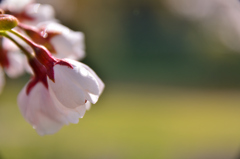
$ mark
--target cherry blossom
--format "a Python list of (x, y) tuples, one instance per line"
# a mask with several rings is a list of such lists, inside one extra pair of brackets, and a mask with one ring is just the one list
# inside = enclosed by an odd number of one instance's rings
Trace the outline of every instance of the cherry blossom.
[[(71, 123), (78, 123), (78, 119), (83, 117), (86, 111), (86, 110), (90, 109), (90, 103), (95, 104), (97, 101), (104, 88), (104, 84), (101, 80), (96, 74), (93, 70), (84, 64), (70, 59), (65, 59), (61, 60), (53, 67), (54, 71), (54, 81), (47, 77), (47, 71), (45, 67), (36, 60), (38, 59), (33, 59), (28, 61), (33, 69), (35, 75), (29, 83), (23, 88), (18, 97), (18, 104), (21, 112), (24, 117), (33, 127), (37, 132), (40, 135), (52, 134), (60, 130), (61, 126)], [(70, 65), (66, 65), (67, 62)]]
[(44, 4), (34, 3), (34, 0), (5, 0), (1, 3), (0, 4), (0, 8), (4, 9), (6, 13), (9, 13), (13, 15), (18, 18), (18, 20), (27, 24), (35, 25), (41, 22), (46, 21), (56, 21), (55, 16), (55, 12), (52, 6), (47, 4)]
[(25, 71), (25, 66), (26, 68), (24, 61), (25, 63), (25, 57), (19, 52), (21, 52), (11, 41), (7, 39), (3, 39), (3, 46), (7, 52), (6, 53), (6, 59), (4, 59), (8, 61), (8, 66), (4, 67), (4, 69), (6, 73), (9, 77), (14, 78), (18, 77), (24, 73)]
[(79, 60), (83, 59), (85, 56), (85, 50), (84, 35), (83, 33), (78, 31), (74, 31), (63, 25), (55, 22), (45, 22), (38, 24), (37, 27), (44, 31), (46, 34), (53, 33), (57, 33), (57, 35), (52, 37), (50, 40), (50, 41), (56, 50), (56, 54), (52, 54), (56, 57), (59, 58), (68, 58), (72, 59)]
[(84, 59), (85, 55), (85, 54), (84, 33), (77, 31), (73, 31), (67, 27), (61, 24), (54, 22), (43, 22), (39, 24), (38, 23), (37, 27), (27, 26), (29, 25), (20, 24), (19, 27), (24, 30), (29, 37), (36, 43), (44, 46), (50, 51), (52, 55), (58, 58), (68, 58), (78, 60)]
[(53, 67), (54, 69), (54, 82), (50, 79), (48, 78), (49, 89), (50, 91), (51, 96), (55, 97), (58, 101), (67, 107), (71, 108), (75, 108), (79, 105), (85, 104), (87, 100), (88, 101), (94, 104), (96, 103), (104, 88), (104, 84), (102, 81), (96, 74), (93, 70), (86, 65), (77, 61), (72, 60), (68, 59), (63, 59), (67, 62), (72, 65), (73, 68), (68, 67), (64, 65), (60, 65), (58, 64)]
[(86, 109), (86, 104), (80, 105), (74, 109), (73, 109), (66, 107), (60, 103), (58, 103), (54, 97), (50, 96), (48, 89), (41, 83), (37, 83), (28, 95), (26, 93), (27, 85), (23, 88), (18, 97), (18, 104), (21, 112), (23, 116), (33, 127), (37, 132), (40, 135), (52, 134), (55, 133), (60, 130), (62, 126), (70, 123), (74, 123), (74, 124), (78, 123), (79, 119), (83, 117), (85, 113)]
[(7, 39), (1, 39), (2, 44), (0, 48), (0, 75), (0, 92), (5, 84), (4, 71), (9, 77), (14, 78), (16, 78), (23, 74), (25, 71), (25, 69), (23, 61), (25, 58), (22, 54), (18, 53), (20, 52), (18, 48), (10, 41)]
[(17, 77), (26, 71), (31, 73), (31, 78), (18, 95), (18, 103), (20, 111), (26, 121), (32, 125), (39, 135), (53, 134), (60, 130), (63, 126), (71, 123), (75, 124), (79, 122), (79, 118), (83, 117), (86, 111), (90, 109), (91, 105), (96, 103), (102, 93), (105, 86), (103, 82), (91, 68), (84, 64), (74, 60), (80, 60), (85, 56), (84, 33), (77, 31), (73, 31), (67, 27), (61, 24), (56, 22), (57, 21), (54, 17), (54, 9), (49, 5), (44, 5), (38, 4), (31, 0), (6, 0), (0, 3), (0, 8), (4, 10), (7, 14), (3, 14), (3, 10), (0, 10), (0, 83), (0, 93), (5, 83), (4, 72), (10, 77)]

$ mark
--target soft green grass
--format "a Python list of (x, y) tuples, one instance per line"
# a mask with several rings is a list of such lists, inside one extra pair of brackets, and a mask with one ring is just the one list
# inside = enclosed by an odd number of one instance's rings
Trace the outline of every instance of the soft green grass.
[(16, 102), (16, 97), (22, 86), (10, 82), (7, 86), (0, 98), (0, 158), (7, 159), (23, 158), (30, 159), (51, 159), (55, 158), (60, 159), (76, 159), (80, 158), (87, 159), (115, 159), (136, 158), (185, 159), (208, 159), (204, 156), (226, 156), (233, 159), (240, 149), (240, 92), (234, 91), (203, 91), (163, 88), (159, 86), (151, 86), (119, 84), (108, 84), (105, 91), (97, 104), (92, 106), (91, 110), (87, 112), (84, 118), (80, 120), (79, 124), (73, 124), (68, 126), (64, 126), (58, 133), (48, 136), (39, 136), (23, 118), (18, 109)]

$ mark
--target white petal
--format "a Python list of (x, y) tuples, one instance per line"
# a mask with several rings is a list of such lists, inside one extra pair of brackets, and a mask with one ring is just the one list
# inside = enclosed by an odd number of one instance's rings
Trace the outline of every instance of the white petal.
[(91, 106), (91, 103), (89, 101), (85, 104), (86, 106), (86, 110), (90, 110)]
[(40, 23), (36, 26), (39, 28), (45, 27), (44, 28), (47, 30), (45, 31), (52, 32), (58, 32), (62, 34), (63, 33), (68, 34), (70, 31), (71, 30), (67, 27), (59, 23), (54, 22), (50, 21), (46, 21), (41, 23)]
[[(73, 69), (69, 69), (69, 67), (67, 71), (66, 67), (67, 68), (66, 66), (65, 69), (62, 69), (76, 85), (80, 86), (81, 87), (86, 91), (93, 94), (98, 95), (100, 94), (99, 85), (97, 80), (95, 76), (88, 70), (86, 68), (84, 64), (80, 62), (74, 60), (68, 59), (64, 59), (68, 62), (73, 66)], [(59, 69), (61, 69), (62, 68), (56, 67)]]
[(35, 25), (41, 22), (46, 21), (56, 21), (55, 16), (55, 12), (52, 6), (47, 4), (43, 4), (35, 3), (28, 5), (25, 9), (25, 10), (27, 14), (28, 15), (33, 18), (35, 19), (32, 21), (25, 21), (25, 23), (33, 25)]
[(100, 78), (96, 75), (96, 73), (87, 66), (77, 61), (72, 60), (68, 59), (64, 59), (68, 62), (73, 66), (73, 69), (63, 65), (58, 64), (54, 66), (54, 74), (55, 82), (54, 82), (48, 78), (49, 88), (51, 96), (55, 99), (65, 107), (71, 108), (73, 109), (85, 104), (86, 100), (94, 104), (98, 101), (99, 96), (102, 92), (104, 88), (104, 85)]
[(68, 58), (78, 60), (83, 59), (85, 56), (85, 51), (84, 34), (81, 32), (77, 32), (73, 31), (68, 28), (67, 27), (55, 22), (45, 22), (38, 24), (39, 29), (40, 28), (44, 27), (45, 28), (47, 32), (57, 32), (61, 34), (54, 36), (51, 40), (51, 42), (55, 49), (57, 53), (58, 54), (54, 54), (55, 57), (60, 58)]
[(80, 118), (84, 118), (83, 117), (86, 111), (86, 106), (84, 105), (82, 106), (80, 106), (75, 109), (78, 111), (78, 112), (80, 116)]
[(44, 87), (42, 83), (37, 83), (31, 90), (29, 95), (26, 94), (26, 87), (27, 85), (23, 88), (18, 97), (18, 104), (21, 112), (24, 117), (36, 130), (40, 135), (51, 134), (55, 133), (56, 132), (65, 124), (69, 124), (69, 122), (76, 123), (78, 122), (78, 118), (79, 118), (83, 115), (81, 114), (75, 110), (71, 109), (68, 109), (60, 104), (56, 105), (54, 101), (50, 95), (48, 90)]
[(54, 93), (51, 88), (52, 87), (49, 87), (49, 91), (52, 99), (54, 103), (54, 104), (58, 106), (58, 109), (60, 109), (66, 113), (67, 114), (66, 116), (67, 120), (71, 123), (76, 123), (74, 124), (78, 123), (79, 119), (78, 121), (78, 118), (81, 118), (81, 116), (78, 111), (77, 111), (74, 109), (70, 109), (64, 106), (61, 102), (62, 101), (59, 101)]
[(29, 95), (26, 94), (26, 85), (24, 88), (20, 93), (18, 97), (18, 104), (21, 112), (24, 117), (36, 130), (40, 135), (49, 134), (57, 132), (61, 127), (63, 125), (62, 122), (56, 120), (57, 116), (55, 117), (56, 114), (54, 112), (54, 106), (51, 100), (47, 95), (47, 91), (43, 85), (43, 84), (39, 83), (34, 86)]
[(78, 61), (77, 63), (70, 63), (73, 64), (73, 69), (70, 68), (66, 66), (59, 65), (55, 65), (54, 67), (54, 71), (55, 83), (48, 79), (49, 86), (56, 97), (65, 107), (74, 108), (78, 107), (77, 106), (85, 104), (85, 100), (88, 98), (90, 99), (89, 95), (86, 96), (86, 93), (96, 94), (97, 95), (99, 94), (99, 90), (97, 82), (95, 78), (83, 67), (78, 67), (81, 66)]
[(98, 101), (99, 95), (96, 95), (86, 92), (85, 97), (86, 95), (86, 100), (87, 100), (92, 103), (94, 104)]
[(19, 52), (8, 52), (7, 54), (9, 61), (9, 67), (7, 68), (5, 68), (5, 72), (6, 72), (8, 76), (14, 78), (19, 76), (23, 74), (25, 70), (24, 65), (24, 56)]
[(51, 88), (50, 94), (56, 96), (57, 99), (66, 107), (71, 108), (75, 108), (80, 105), (83, 105), (85, 102), (85, 94), (84, 90), (78, 87), (70, 80), (69, 80), (67, 75), (55, 69), (54, 70), (55, 83), (48, 79), (49, 87), (50, 90)]
[(102, 93), (105, 87), (105, 84), (103, 82), (93, 70), (88, 66), (82, 63), (81, 63), (83, 67), (84, 67), (94, 76), (98, 83), (99, 87), (99, 95)]
[[(10, 64), (9, 68), (5, 68), (5, 70), (9, 77), (13, 77), (11, 78), (17, 77), (25, 72), (25, 71), (31, 74), (33, 74), (33, 72), (28, 63), (27, 57), (22, 54), (20, 49), (11, 41), (5, 38), (3, 40), (3, 46), (7, 51), (8, 49), (8, 57)], [(31, 50), (31, 48), (24, 42), (18, 37), (15, 35), (10, 33), (10, 34), (13, 38), (30, 52)]]
[(23, 11), (26, 6), (33, 2), (33, 0), (5, 0), (2, 2), (1, 3), (0, 7), (6, 9), (10, 10), (12, 12), (18, 13)]
[[(13, 52), (17, 51), (15, 52), (19, 51), (20, 53), (20, 50), (13, 42), (6, 38), (3, 38), (3, 43), (2, 41), (3, 48), (9, 51), (10, 50), (11, 51), (15, 51)], [(10, 34), (16, 41), (17, 39), (17, 42), (21, 42), (21, 40), (19, 40), (19, 38), (14, 35)]]
[(103, 91), (105, 87), (105, 84), (103, 82), (93, 70), (88, 66), (80, 62), (73, 60), (69, 59), (65, 59), (65, 60), (74, 65), (78, 65), (78, 67), (83, 67), (96, 79), (98, 86), (99, 90), (99, 94), (98, 92), (99, 96)]

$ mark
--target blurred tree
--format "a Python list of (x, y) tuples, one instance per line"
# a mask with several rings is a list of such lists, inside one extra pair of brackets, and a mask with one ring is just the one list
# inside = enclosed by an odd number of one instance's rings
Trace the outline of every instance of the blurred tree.
[[(104, 0), (99, 1), (95, 0), (87, 1), (79, 0), (59, 1), (48, 2), (53, 4), (61, 20), (73, 29), (83, 31), (86, 35), (87, 57), (83, 62), (89, 64), (93, 69), (102, 74), (105, 81), (135, 82), (145, 82), (149, 83), (199, 87), (209, 87), (240, 88), (240, 54), (224, 47), (211, 32), (200, 29), (201, 23), (190, 22), (185, 19), (174, 16), (166, 9), (164, 4), (155, 0), (148, 1), (144, 0), (139, 1), (135, 0), (126, 1), (114, 0), (116, 1)], [(71, 19), (74, 17), (75, 21)]]

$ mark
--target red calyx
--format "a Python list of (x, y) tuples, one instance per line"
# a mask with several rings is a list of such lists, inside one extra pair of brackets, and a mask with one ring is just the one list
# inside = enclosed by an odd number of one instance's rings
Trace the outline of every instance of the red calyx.
[(38, 29), (33, 27), (20, 23), (18, 26), (25, 31), (28, 36), (31, 37), (32, 40), (37, 43), (46, 47), (50, 52), (54, 54), (55, 52), (56, 54), (56, 51), (54, 47), (51, 43), (50, 40), (54, 37), (60, 34), (59, 32), (50, 32), (45, 29), (46, 28)]
[(54, 73), (53, 66), (56, 64), (57, 60), (57, 59), (53, 57), (49, 51), (43, 46), (39, 45), (35, 45), (33, 48), (37, 59), (41, 64), (45, 66), (46, 70), (46, 72), (49, 78), (54, 82)]
[(27, 95), (29, 94), (31, 90), (38, 82), (42, 82), (44, 86), (48, 89), (47, 76), (47, 71), (45, 67), (35, 58), (29, 60), (29, 63), (34, 73), (34, 77), (32, 79), (29, 83), (26, 90), (27, 90)]
[(33, 49), (35, 53), (37, 59), (41, 64), (45, 66), (46, 70), (46, 73), (49, 78), (50, 79), (54, 82), (55, 81), (54, 76), (54, 71), (53, 67), (57, 64), (66, 66), (73, 69), (72, 65), (68, 62), (64, 60), (60, 59), (58, 59), (52, 56), (50, 52), (43, 46), (39, 45), (34, 45)]
[(0, 65), (4, 68), (8, 68), (10, 64), (9, 61), (7, 54), (8, 53), (7, 50), (6, 50), (1, 47), (0, 50)]
[(73, 69), (73, 67), (70, 63), (63, 59), (56, 59), (59, 60), (55, 63), (57, 64), (69, 67), (69, 68)]
[[(73, 69), (73, 66), (68, 62), (64, 60), (56, 59), (49, 55), (45, 49), (43, 48), (45, 47), (41, 47), (39, 48), (38, 49), (38, 53), (39, 57), (37, 58), (29, 59), (29, 63), (34, 72), (34, 76), (27, 86), (27, 95), (29, 94), (31, 90), (38, 82), (42, 82), (44, 86), (48, 89), (47, 76), (54, 82), (54, 72), (53, 67), (58, 64), (61, 65), (66, 66)], [(39, 60), (40, 58), (42, 61), (42, 62)]]

